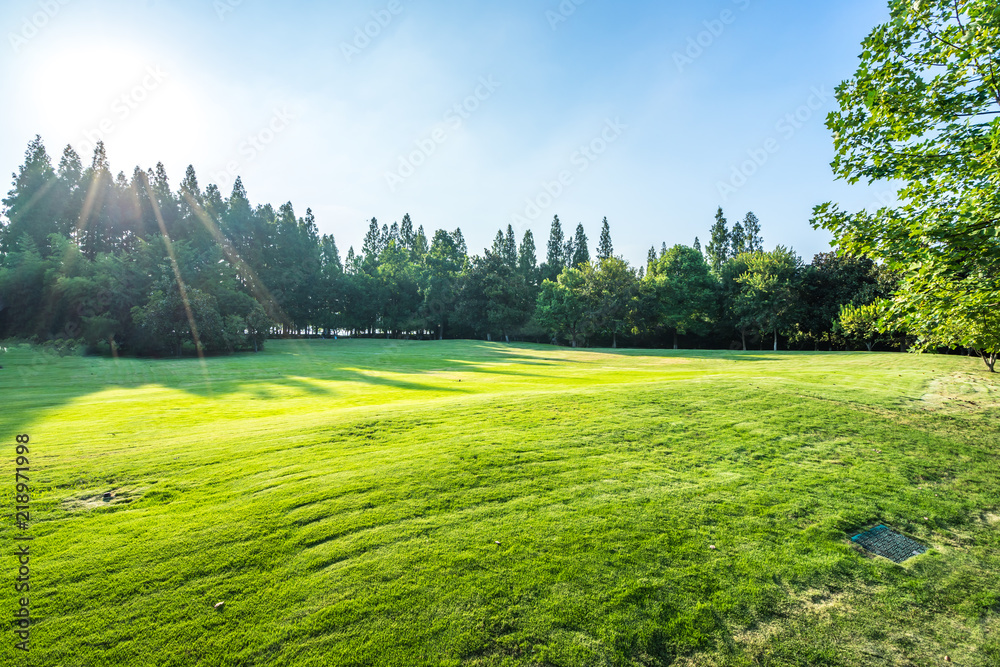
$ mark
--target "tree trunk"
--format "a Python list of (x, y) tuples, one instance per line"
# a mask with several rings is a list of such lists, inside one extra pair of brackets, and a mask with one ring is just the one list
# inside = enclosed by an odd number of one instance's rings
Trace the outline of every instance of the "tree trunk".
[(443, 323), (439, 325), (439, 335), (438, 339), (439, 341), (443, 341)]
[(745, 330), (741, 331), (741, 332), (743, 348), (743, 351), (747, 351), (746, 334)]
[(674, 330), (673, 337), (673, 347), (674, 351), (679, 349), (678, 339), (676, 330)]
[(776, 329), (774, 332), (774, 351), (777, 352), (778, 350), (778, 333)]
[(865, 343), (869, 353), (873, 351), (873, 344), (870, 342), (865, 341), (867, 342)]
[(613, 332), (613, 349), (617, 349), (617, 332)]
[(988, 353), (984, 350), (980, 350), (980, 354), (984, 362), (991, 373), (996, 373), (995, 367), (998, 356), (997, 352)]

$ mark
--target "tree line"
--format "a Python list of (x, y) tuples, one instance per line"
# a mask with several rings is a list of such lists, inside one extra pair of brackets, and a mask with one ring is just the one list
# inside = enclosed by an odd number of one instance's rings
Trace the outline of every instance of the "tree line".
[(38, 136), (31, 143), (6, 199), (0, 233), (0, 338), (76, 342), (96, 351), (157, 356), (259, 350), (269, 337), (336, 335), (538, 341), (573, 345), (678, 346), (743, 349), (784, 344), (796, 349), (831, 349), (899, 343), (905, 334), (883, 335), (864, 316), (865, 308), (893, 294), (896, 277), (870, 260), (831, 253), (818, 255), (808, 264), (782, 245), (766, 252), (758, 219), (751, 213), (731, 227), (720, 207), (704, 251), (698, 239), (690, 246), (651, 248), (645, 266), (633, 267), (615, 252), (606, 217), (593, 253), (583, 225), (565, 231), (557, 215), (552, 222), (542, 261), (530, 229), (518, 238), (511, 226), (498, 232), (490, 248), (471, 256), (461, 229), (427, 232), (407, 215), (390, 225), (371, 219), (361, 249), (349, 248), (343, 259), (333, 235), (320, 235), (311, 209), (298, 218), (291, 204), (252, 206), (240, 178), (226, 198), (214, 184), (202, 189), (192, 166), (174, 191), (162, 166), (113, 177), (103, 143), (96, 148), (89, 166), (68, 146), (55, 166)]

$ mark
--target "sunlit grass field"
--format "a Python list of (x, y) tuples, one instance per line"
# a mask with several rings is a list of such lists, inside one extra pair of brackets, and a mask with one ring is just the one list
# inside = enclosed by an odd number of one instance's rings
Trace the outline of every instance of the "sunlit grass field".
[[(15, 606), (13, 541), (15, 434), (29, 434), (32, 483), (32, 649), (23, 655), (8, 630), (0, 640), (0, 664), (153, 666), (368, 665), (877, 665), (1000, 664), (1000, 386), (975, 359), (943, 356), (585, 350), (469, 342), (338, 341), (271, 342), (262, 354), (200, 360), (150, 360), (60, 357), (17, 346), (0, 353), (0, 441), (4, 454), (0, 614), (7, 629)], [(855, 549), (849, 537), (882, 522), (932, 547), (901, 566)]]

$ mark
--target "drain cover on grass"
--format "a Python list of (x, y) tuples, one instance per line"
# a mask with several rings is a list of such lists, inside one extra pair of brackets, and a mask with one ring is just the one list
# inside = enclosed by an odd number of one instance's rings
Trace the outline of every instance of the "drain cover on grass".
[(897, 563), (901, 563), (912, 557), (925, 553), (929, 549), (920, 543), (894, 532), (885, 526), (880, 526), (852, 538), (854, 542), (869, 551)]

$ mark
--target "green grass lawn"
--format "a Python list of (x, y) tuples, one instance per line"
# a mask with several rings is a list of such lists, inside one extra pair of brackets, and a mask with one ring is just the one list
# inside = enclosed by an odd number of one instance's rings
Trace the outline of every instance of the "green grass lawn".
[[(153, 666), (368, 665), (881, 665), (1000, 664), (1000, 386), (975, 359), (941, 356), (580, 350), (467, 342), (316, 341), (271, 343), (265, 353), (199, 361), (54, 357), (23, 346), (0, 353), (0, 443), (4, 452), (0, 614), (7, 629), (15, 606), (12, 514), (15, 434), (31, 436), (33, 649), (27, 657), (15, 652), (13, 634), (3, 632), (0, 664)], [(930, 545), (932, 550), (899, 566), (856, 550), (849, 537), (881, 522)]]

